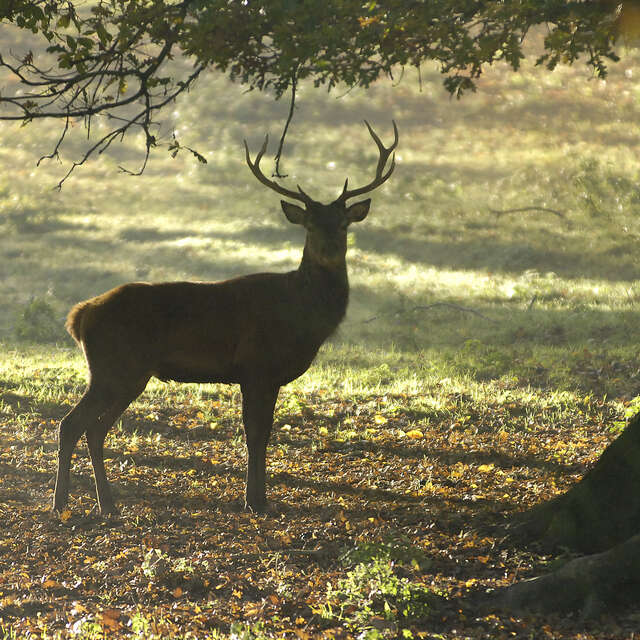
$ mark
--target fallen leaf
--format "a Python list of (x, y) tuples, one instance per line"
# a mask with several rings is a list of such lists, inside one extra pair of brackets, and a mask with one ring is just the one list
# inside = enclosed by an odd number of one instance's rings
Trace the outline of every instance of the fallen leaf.
[(57, 588), (61, 587), (60, 583), (50, 578), (46, 578), (48, 579), (43, 580), (42, 585), (45, 589)]
[(113, 609), (106, 609), (98, 614), (98, 620), (102, 626), (107, 628), (113, 631), (118, 631), (122, 626), (120, 619), (121, 614), (119, 610)]

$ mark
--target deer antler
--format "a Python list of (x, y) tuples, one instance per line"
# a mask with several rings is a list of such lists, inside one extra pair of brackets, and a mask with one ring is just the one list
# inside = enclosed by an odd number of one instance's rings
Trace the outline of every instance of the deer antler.
[(263, 184), (283, 196), (300, 201), (307, 204), (313, 201), (297, 184), (298, 192), (287, 189), (283, 187), (274, 181), (267, 178), (262, 172), (259, 166), (262, 157), (267, 149), (268, 141), (268, 133), (261, 148), (256, 157), (254, 162), (251, 161), (248, 145), (245, 139), (244, 143), (246, 154), (246, 161), (254, 176)]
[(390, 166), (386, 173), (384, 171), (388, 159), (392, 152), (396, 149), (398, 142), (398, 130), (395, 121), (392, 120), (394, 131), (394, 142), (389, 148), (385, 147), (366, 119), (364, 122), (367, 127), (379, 150), (379, 158), (376, 170), (375, 178), (365, 186), (352, 190), (348, 190), (348, 177), (345, 183), (342, 192), (338, 199), (344, 202), (348, 199), (371, 191), (386, 181), (391, 175), (395, 167), (395, 153), (393, 154)]

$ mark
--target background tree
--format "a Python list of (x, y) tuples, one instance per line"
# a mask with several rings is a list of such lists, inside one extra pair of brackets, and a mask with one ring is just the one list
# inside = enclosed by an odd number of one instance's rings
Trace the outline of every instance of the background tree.
[[(157, 114), (180, 94), (189, 91), (205, 70), (219, 70), (251, 89), (271, 89), (278, 99), (299, 80), (309, 78), (316, 87), (367, 86), (382, 76), (401, 75), (404, 69), (435, 60), (440, 65), (446, 89), (457, 97), (471, 89), (485, 66), (504, 60), (515, 70), (523, 57), (523, 41), (534, 26), (545, 25), (544, 51), (536, 61), (552, 69), (561, 61), (571, 63), (582, 56), (598, 76), (606, 75), (606, 62), (618, 59), (613, 46), (621, 25), (633, 23), (633, 3), (625, 3), (626, 11), (610, 0), (583, 2), (516, 0), (481, 2), (465, 0), (440, 0), (433, 2), (331, 0), (321, 3), (303, 0), (232, 1), (222, 0), (99, 0), (89, 6), (72, 0), (8, 0), (0, 9), (0, 24), (33, 32), (43, 46), (21, 53), (0, 50), (0, 66), (17, 82), (15, 91), (3, 90), (0, 95), (0, 119), (28, 121), (44, 118), (62, 120), (61, 136), (51, 155), (57, 157), (72, 120), (83, 119), (88, 129), (97, 117), (108, 120), (109, 127), (70, 168), (105, 150), (113, 141), (138, 128), (144, 132), (147, 155), (158, 143)], [(170, 64), (174, 56), (184, 56), (192, 66), (179, 72)], [(167, 144), (173, 154), (182, 148), (175, 138)]]

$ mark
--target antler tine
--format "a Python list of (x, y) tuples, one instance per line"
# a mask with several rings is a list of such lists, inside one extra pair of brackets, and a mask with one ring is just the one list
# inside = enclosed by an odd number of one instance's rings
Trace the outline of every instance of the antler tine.
[(376, 178), (380, 177), (389, 156), (395, 149), (398, 143), (398, 130), (394, 119), (392, 121), (394, 132), (394, 142), (389, 148), (385, 148), (380, 139), (372, 128), (367, 120), (363, 120), (371, 136), (378, 147), (380, 155), (376, 171)]
[(303, 190), (300, 186), (299, 183), (297, 186), (298, 190), (301, 195), (305, 200), (305, 202), (309, 201), (313, 201), (312, 200)]
[(256, 156), (255, 161), (251, 161), (249, 149), (246, 139), (244, 141), (246, 160), (247, 164), (254, 175), (261, 183), (283, 196), (296, 200), (301, 201), (306, 204), (312, 199), (298, 186), (298, 192), (287, 189), (283, 187), (274, 181), (267, 178), (262, 172), (259, 165), (262, 158), (267, 149), (268, 141), (268, 133), (260, 150)]
[(390, 165), (385, 174), (384, 169), (390, 156), (395, 150), (399, 140), (399, 136), (397, 126), (395, 120), (392, 121), (394, 132), (394, 141), (390, 147), (386, 148), (367, 120), (363, 120), (370, 134), (377, 146), (379, 151), (379, 156), (374, 179), (369, 183), (363, 187), (352, 190), (347, 190), (348, 178), (346, 181), (339, 199), (345, 201), (350, 198), (371, 191), (386, 181), (391, 175), (395, 168), (395, 152), (392, 156)]
[(367, 127), (370, 134), (376, 143), (381, 152), (383, 152), (386, 150), (380, 139), (375, 132), (366, 119), (365, 118), (364, 122)]
[(348, 183), (348, 176), (345, 180), (345, 181), (342, 192), (339, 198), (339, 199), (343, 199), (344, 195), (347, 191)]

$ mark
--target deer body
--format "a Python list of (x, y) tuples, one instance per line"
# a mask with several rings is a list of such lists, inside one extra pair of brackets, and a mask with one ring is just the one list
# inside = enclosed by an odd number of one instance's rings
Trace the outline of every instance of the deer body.
[[(68, 499), (71, 455), (79, 438), (86, 432), (101, 513), (114, 513), (116, 509), (104, 468), (103, 453), (104, 441), (110, 425), (145, 388), (152, 375), (164, 381), (237, 383), (241, 385), (243, 418), (248, 455), (245, 501), (248, 508), (260, 510), (266, 505), (265, 474), (266, 448), (272, 426), (274, 407), (280, 387), (306, 372), (323, 342), (334, 332), (346, 312), (349, 291), (346, 263), (346, 237), (348, 224), (364, 219), (369, 211), (370, 199), (346, 207), (345, 199), (363, 191), (348, 192), (346, 182), (342, 197), (329, 205), (318, 204), (303, 193), (290, 192), (263, 177), (259, 170), (259, 161), (266, 147), (266, 142), (253, 165), (246, 153), (250, 168), (259, 179), (278, 192), (304, 202), (305, 209), (284, 201), (281, 206), (290, 222), (304, 225), (307, 233), (302, 260), (298, 269), (284, 274), (260, 273), (218, 282), (128, 283), (74, 306), (67, 319), (67, 329), (84, 351), (90, 373), (88, 386), (78, 405), (65, 416), (60, 425), (54, 509), (62, 511)], [(383, 176), (379, 165), (374, 186), (387, 179), (394, 166)], [(380, 149), (389, 154), (393, 148), (386, 150), (369, 127)]]
[(89, 361), (107, 365), (111, 360), (121, 374), (138, 378), (154, 376), (164, 381), (242, 383), (257, 375), (282, 386), (300, 376), (308, 368), (321, 345), (338, 325), (347, 310), (348, 286), (345, 267), (343, 275), (329, 272), (311, 277), (299, 270), (283, 274), (269, 273), (256, 274), (213, 283), (200, 282), (128, 283), (72, 308), (67, 325), (72, 336), (82, 344)]

